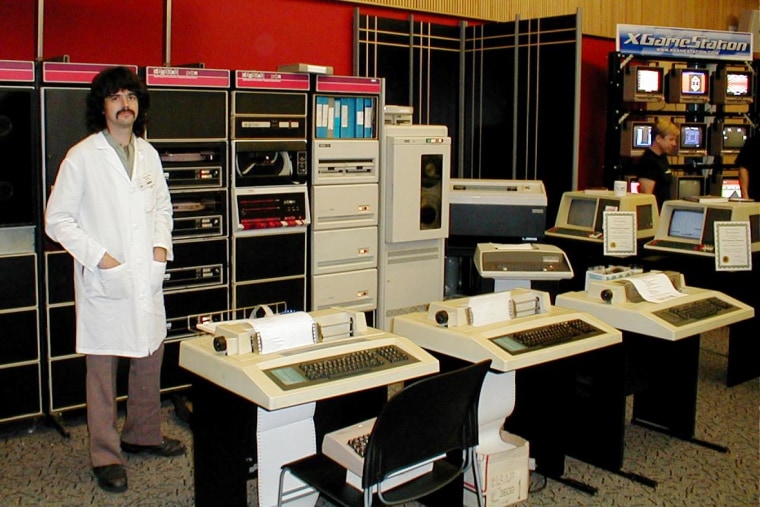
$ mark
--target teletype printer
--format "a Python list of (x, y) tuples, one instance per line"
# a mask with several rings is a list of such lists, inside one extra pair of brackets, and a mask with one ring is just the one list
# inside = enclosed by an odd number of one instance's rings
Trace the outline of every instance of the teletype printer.
[[(180, 348), (179, 365), (264, 408), (272, 410), (388, 384), (436, 372), (438, 368), (436, 359), (406, 338), (367, 326), (364, 313), (339, 309), (330, 309), (311, 312), (297, 312), (278, 314), (257, 319), (246, 319), (200, 324), (199, 328), (208, 334), (184, 341)], [(290, 341), (298, 344), (294, 347), (268, 353), (266, 339), (274, 341)], [(341, 363), (350, 359), (355, 369), (342, 369)], [(311, 372), (318, 369), (327, 369), (320, 375)]]
[[(672, 271), (650, 271), (612, 280), (589, 280), (587, 290), (561, 294), (556, 297), (556, 304), (561, 307), (590, 313), (623, 331), (625, 358), (626, 395), (633, 394), (632, 421), (637, 424), (715, 450), (726, 452), (724, 447), (695, 438), (700, 346), (701, 333), (754, 317), (753, 308), (719, 291), (686, 286), (682, 274)], [(732, 355), (729, 349), (729, 364)]]
[(619, 329), (667, 340), (676, 340), (721, 327), (750, 318), (755, 314), (753, 308), (721, 292), (688, 286), (680, 273), (670, 271), (639, 273), (615, 280), (590, 280), (586, 291), (567, 292), (556, 297), (556, 306), (590, 313)]
[[(198, 327), (207, 334), (183, 341), (180, 350), (179, 365), (195, 373), (193, 414), (195, 495), (198, 504), (248, 505), (246, 484), (253, 464), (258, 477), (258, 505), (275, 505), (281, 464), (315, 453), (319, 430), (330, 413), (320, 417), (317, 402), (438, 372), (438, 361), (408, 339), (367, 326), (364, 312), (333, 308), (308, 313), (299, 311), (268, 314), (262, 317), (221, 320), (212, 315)], [(315, 498), (311, 495), (300, 499), (297, 505), (314, 505)], [(360, 408), (344, 403), (345, 407), (355, 412)]]
[[(587, 313), (567, 310), (551, 305), (549, 293), (533, 289), (515, 288), (508, 291), (431, 302), (427, 311), (398, 316), (393, 319), (393, 332), (407, 337), (440, 359), (442, 371), (449, 364), (492, 359), (491, 370), (487, 375), (481, 393), (481, 407), (491, 407), (487, 416), (479, 419), (481, 442), (492, 444), (499, 439), (501, 426), (530, 441), (531, 454), (536, 460), (536, 471), (584, 491), (596, 491), (591, 487), (564, 476), (564, 459), (572, 446), (585, 447), (590, 440), (605, 446), (608, 441), (616, 450), (623, 421), (614, 417), (614, 411), (600, 413), (593, 407), (614, 404), (622, 410), (625, 399), (604, 389), (595, 390), (592, 396), (574, 394), (576, 364), (602, 364), (601, 369), (594, 365), (589, 377), (604, 384), (611, 384), (606, 377), (607, 368), (620, 369), (615, 360), (622, 335), (620, 331)], [(616, 455), (610, 467), (618, 466)], [(569, 412), (577, 412), (571, 419), (566, 417)], [(517, 423), (505, 427), (505, 422), (513, 421)]]
[(510, 291), (432, 302), (427, 311), (394, 317), (393, 332), (405, 336), (424, 349), (475, 362), (491, 358), (493, 370), (506, 372), (617, 343), (621, 340), (620, 332), (596, 317), (579, 311), (571, 311), (551, 305), (548, 292), (517, 288)]

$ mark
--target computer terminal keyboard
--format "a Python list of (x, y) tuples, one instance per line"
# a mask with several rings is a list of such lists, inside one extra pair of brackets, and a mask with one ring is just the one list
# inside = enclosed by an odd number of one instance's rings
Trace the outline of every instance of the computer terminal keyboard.
[(675, 306), (654, 312), (655, 315), (678, 327), (696, 321), (727, 313), (739, 309), (737, 307), (716, 297), (711, 297), (699, 300)]
[(664, 248), (685, 251), (702, 251), (704, 250), (711, 251), (711, 245), (699, 245), (691, 243), (660, 239), (656, 239), (649, 242), (646, 246), (655, 246), (659, 248)]
[(369, 438), (370, 434), (368, 433), (350, 439), (347, 443), (349, 447), (355, 451), (362, 459), (365, 455), (366, 448)]
[(597, 239), (601, 238), (602, 234), (600, 233), (590, 233), (586, 230), (582, 230), (562, 227), (554, 227), (550, 229), (549, 228), (549, 232), (557, 234), (572, 236), (580, 237)]
[(297, 363), (264, 371), (264, 372), (284, 389), (293, 389), (307, 385), (331, 381), (340, 379), (389, 369), (417, 362), (417, 359), (408, 354), (401, 348), (395, 345), (386, 345)]
[(494, 338), (494, 342), (512, 354), (518, 354), (542, 348), (591, 337), (603, 333), (603, 331), (581, 319), (572, 319), (567, 321), (545, 325)]

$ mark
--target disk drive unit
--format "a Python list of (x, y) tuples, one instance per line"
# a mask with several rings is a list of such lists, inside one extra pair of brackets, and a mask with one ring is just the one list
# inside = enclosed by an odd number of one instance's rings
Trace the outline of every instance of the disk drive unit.
[(425, 125), (394, 125), (385, 127), (385, 188), (386, 230), (385, 241), (391, 243), (442, 238), (448, 237), (449, 219), (448, 184), (450, 168), (451, 139), (447, 134), (447, 126)]

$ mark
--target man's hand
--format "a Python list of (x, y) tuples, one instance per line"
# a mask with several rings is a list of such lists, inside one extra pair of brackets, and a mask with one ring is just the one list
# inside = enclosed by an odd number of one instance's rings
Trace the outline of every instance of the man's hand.
[(121, 263), (110, 255), (107, 251), (103, 256), (98, 264), (98, 268), (103, 269), (110, 269), (119, 266)]
[(164, 264), (167, 260), (167, 251), (165, 248), (159, 247), (154, 247), (153, 250), (153, 259), (158, 262), (164, 262)]

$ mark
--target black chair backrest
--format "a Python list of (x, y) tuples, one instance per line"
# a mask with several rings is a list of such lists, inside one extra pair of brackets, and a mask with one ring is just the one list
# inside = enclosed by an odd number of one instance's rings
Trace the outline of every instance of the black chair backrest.
[(458, 449), (463, 450), (478, 444), (478, 426), (477, 421), (479, 394), (492, 360), (487, 360), (455, 370), (431, 376), (407, 386), (389, 400), (378, 415), (366, 449), (362, 483), (365, 488), (378, 483), (389, 473)]

